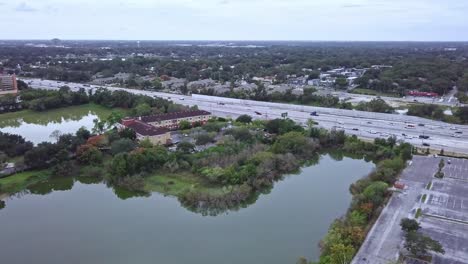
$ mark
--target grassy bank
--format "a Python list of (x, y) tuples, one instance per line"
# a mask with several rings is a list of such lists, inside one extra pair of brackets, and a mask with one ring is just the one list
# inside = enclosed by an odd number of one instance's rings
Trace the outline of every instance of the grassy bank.
[(13, 194), (21, 191), (25, 189), (29, 186), (42, 181), (46, 180), (52, 176), (50, 170), (40, 170), (38, 171), (29, 171), (18, 173), (14, 175), (0, 179), (0, 194)]
[(145, 190), (151, 192), (156, 192), (177, 197), (187, 191), (194, 191), (201, 192), (214, 195), (223, 193), (223, 187), (214, 185), (209, 183), (205, 180), (200, 177), (190, 173), (191, 172), (167, 173), (159, 173), (159, 172), (145, 178)]

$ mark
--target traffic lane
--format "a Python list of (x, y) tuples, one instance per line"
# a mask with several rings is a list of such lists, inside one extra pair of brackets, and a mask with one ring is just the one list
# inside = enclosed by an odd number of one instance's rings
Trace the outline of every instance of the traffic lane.
[[(187, 96), (170, 94), (148, 91), (136, 90), (124, 88), (112, 87), (106, 87), (112, 90), (122, 90), (138, 94), (153, 95), (161, 97), (165, 96), (168, 97), (174, 97), (178, 99), (180, 104), (191, 105), (191, 106), (196, 105), (200, 106), (204, 104), (204, 100), (195, 100), (192, 98)], [(340, 119), (348, 118), (350, 121), (349, 123), (362, 128), (363, 126), (372, 127), (368, 126), (374, 122), (388, 122), (387, 120), (377, 120), (374, 118), (370, 119), (362, 118), (359, 119), (366, 120), (373, 120), (366, 124), (360, 123), (359, 124), (354, 121), (355, 117), (340, 116)], [(272, 112), (274, 110), (270, 107), (265, 107), (256, 105), (252, 105), (252, 101), (245, 100), (241, 107), (245, 108), (246, 106), (249, 111), (255, 109), (265, 109), (262, 111)], [(72, 85), (74, 89), (84, 88), (85, 89), (95, 89), (99, 86), (84, 86), (80, 84)], [(56, 83), (50, 81), (45, 83), (43, 81), (39, 84), (51, 84), (49, 87), (56, 89), (61, 86)], [(375, 129), (379, 131), (378, 135), (374, 135), (374, 137), (381, 137), (381, 127), (372, 126), (374, 130)], [(338, 119), (335, 115), (330, 115), (330, 118), (321, 121), (324, 122), (334, 122), (329, 120), (328, 119), (333, 118)], [(252, 113), (243, 111), (245, 109), (242, 109), (241, 113), (253, 115)], [(208, 103), (213, 107), (213, 100)], [(307, 119), (303, 116), (300, 116), (299, 119)], [(445, 144), (440, 144), (441, 148), (447, 145)], [(261, 102), (253, 101), (254, 102), (260, 104), (265, 102)], [(385, 130), (392, 130), (388, 126)], [(301, 112), (306, 113), (303, 107)], [(400, 132), (400, 129), (396, 129), (395, 132)], [(233, 106), (237, 107), (237, 105), (231, 104), (229, 105)], [(279, 117), (281, 113), (279, 113), (275, 116)], [(280, 112), (283, 110), (274, 109)], [(179, 99), (184, 97), (184, 100)], [(307, 120), (302, 120), (303, 123)], [(212, 97), (215, 99), (218, 97)], [(223, 106), (226, 106), (225, 102)], [(391, 122), (397, 122), (396, 120)], [(406, 139), (407, 142), (410, 139)], [(288, 111), (295, 112), (290, 110)], [(271, 112), (270, 116), (272, 116)]]
[[(447, 139), (435, 138), (430, 140), (438, 143), (430, 143), (433, 147), (437, 146), (437, 148), (455, 151), (465, 151), (468, 149), (468, 145), (464, 142), (460, 141), (454, 142), (448, 142)], [(389, 136), (388, 128), (376, 127), (372, 128), (376, 130), (375, 133), (370, 133), (367, 131), (362, 131), (362, 129), (358, 131), (349, 130), (345, 131), (349, 134), (353, 134), (357, 136), (373, 139), (374, 138), (385, 138)], [(245, 108), (239, 109), (235, 109), (231, 108), (222, 110), (216, 110), (216, 112), (223, 112), (225, 117), (235, 117), (239, 115), (246, 114), (251, 114), (252, 109)], [(292, 111), (289, 116), (290, 118), (305, 125), (309, 117), (310, 116), (305, 115), (302, 113), (297, 113)], [(328, 129), (330, 129), (337, 126), (334, 120), (322, 120), (319, 124), (319, 126)], [(425, 147), (423, 144), (424, 141), (418, 138), (412, 139), (408, 139), (398, 138), (419, 147)], [(273, 109), (269, 111), (268, 118), (280, 118), (282, 111)], [(257, 115), (252, 115), (256, 119), (266, 119), (267, 117), (262, 114), (261, 116)], [(385, 135), (381, 134), (385, 133)]]

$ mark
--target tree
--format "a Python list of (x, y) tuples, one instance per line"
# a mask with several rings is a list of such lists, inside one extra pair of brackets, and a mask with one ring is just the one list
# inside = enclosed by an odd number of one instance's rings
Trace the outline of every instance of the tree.
[(331, 264), (346, 264), (350, 263), (356, 251), (351, 245), (345, 245), (341, 243), (338, 243), (331, 246), (330, 253)]
[(244, 123), (248, 123), (252, 122), (252, 117), (248, 115), (244, 114), (245, 115), (240, 115), (236, 120), (237, 122)]
[(93, 120), (94, 126), (92, 130), (94, 132), (92, 133), (101, 134), (104, 132), (104, 128), (106, 124), (106, 122), (104, 121), (102, 121), (96, 118), (96, 119)]
[(296, 124), (293, 120), (289, 119), (274, 119), (270, 121), (265, 125), (265, 129), (270, 133), (277, 134), (284, 134), (291, 131), (301, 131), (301, 133), (304, 129), (300, 126)]
[(420, 225), (419, 224), (416, 220), (407, 218), (405, 218), (400, 221), (400, 224), (401, 228), (404, 232), (408, 232), (417, 231), (420, 229)]
[(335, 82), (335, 86), (338, 88), (343, 89), (347, 87), (348, 83), (348, 82), (345, 78), (341, 77), (337, 77), (339, 78), (336, 78)]
[(445, 251), (440, 243), (437, 241), (416, 231), (411, 231), (406, 233), (404, 247), (412, 254), (418, 257), (426, 256), (428, 252), (431, 251), (438, 253), (445, 254)]
[(462, 123), (468, 123), (468, 106), (463, 106), (465, 107), (459, 107), (457, 111), (456, 110), (455, 115), (459, 118)]
[(120, 153), (113, 157), (113, 158), (110, 165), (110, 169), (113, 174), (119, 178), (122, 177), (126, 176), (129, 174), (129, 170), (127, 162), (128, 154), (126, 153)]
[(378, 182), (374, 182), (364, 189), (363, 194), (363, 195), (367, 200), (371, 201), (374, 205), (378, 206), (382, 203), (384, 199), (384, 195), (386, 194), (388, 186), (387, 183), (380, 181), (376, 181)]
[(311, 142), (309, 138), (307, 138), (300, 132), (289, 132), (285, 134), (280, 136), (279, 135), (274, 145), (273, 143), (272, 149), (274, 153), (280, 153), (284, 154), (287, 153), (291, 153), (297, 155), (306, 155), (312, 153), (316, 150), (316, 145)]
[(190, 129), (192, 126), (190, 122), (186, 120), (182, 120), (179, 124), (179, 128), (183, 130), (188, 129)]
[(131, 140), (135, 140), (137, 137), (136, 133), (133, 129), (126, 127), (122, 129), (121, 128), (118, 133), (121, 138), (126, 138)]
[(123, 117), (123, 116), (120, 112), (112, 111), (110, 115), (107, 117), (106, 121), (107, 127), (108, 129), (113, 127), (117, 124), (120, 123)]
[(139, 104), (133, 109), (135, 117), (136, 116), (146, 116), (151, 114), (152, 110), (150, 105), (146, 103), (143, 103)]
[(135, 149), (136, 145), (131, 139), (126, 138), (122, 138), (113, 142), (111, 145), (111, 151), (113, 155), (115, 155), (119, 153), (128, 152), (133, 151), (131, 150)]
[(91, 135), (90, 131), (88, 130), (84, 127), (80, 127), (76, 133), (76, 136), (81, 139), (83, 140), (87, 140)]
[(186, 154), (188, 154), (194, 151), (195, 149), (195, 145), (187, 141), (181, 141), (177, 146), (176, 150)]
[(89, 165), (97, 165), (102, 162), (103, 156), (100, 150), (94, 146), (92, 145), (86, 144), (84, 145), (83, 145), (78, 148), (76, 153), (77, 161), (82, 164)]
[(214, 141), (214, 135), (210, 133), (203, 133), (196, 136), (195, 135), (196, 145), (204, 145), (210, 143)]
[(60, 130), (54, 130), (50, 135), (49, 137), (55, 139), (57, 142), (62, 134)]

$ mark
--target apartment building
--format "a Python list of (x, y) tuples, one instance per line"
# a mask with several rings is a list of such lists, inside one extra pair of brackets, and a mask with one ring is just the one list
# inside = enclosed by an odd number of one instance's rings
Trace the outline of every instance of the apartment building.
[(155, 145), (165, 145), (171, 143), (171, 135), (169, 130), (165, 128), (157, 128), (153, 126), (136, 119), (122, 119), (122, 126), (130, 128), (134, 130), (139, 140), (148, 139)]
[(12, 94), (17, 94), (18, 90), (16, 77), (13, 73), (13, 75), (6, 75), (0, 74), (0, 97), (1, 95)]
[(180, 122), (185, 121), (189, 121), (192, 125), (198, 123), (205, 124), (211, 117), (211, 113), (203, 110), (193, 110), (191, 111), (184, 111), (147, 116), (138, 117), (138, 120), (143, 121), (141, 122), (147, 123), (157, 128), (166, 128), (171, 130), (179, 128)]

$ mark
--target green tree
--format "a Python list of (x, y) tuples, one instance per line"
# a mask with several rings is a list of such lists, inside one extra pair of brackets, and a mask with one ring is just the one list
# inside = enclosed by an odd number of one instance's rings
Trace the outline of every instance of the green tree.
[(401, 228), (404, 232), (408, 232), (417, 231), (420, 229), (420, 225), (419, 224), (416, 220), (407, 218), (405, 218), (400, 221), (400, 224)]
[(137, 105), (133, 110), (135, 116), (146, 116), (150, 115), (152, 111), (151, 106), (147, 103), (141, 103)]
[(274, 145), (273, 143), (272, 149), (274, 153), (290, 153), (300, 155), (311, 153), (315, 151), (316, 146), (309, 141), (310, 139), (306, 138), (301, 132), (289, 132), (285, 134), (280, 136), (279, 135)]
[(121, 138), (126, 138), (131, 140), (135, 140), (137, 137), (136, 133), (133, 129), (126, 127), (122, 129), (121, 128), (118, 133)]
[(337, 244), (331, 246), (330, 255), (331, 264), (346, 264), (350, 263), (356, 251), (351, 245), (345, 245), (341, 243), (337, 243)]
[(106, 124), (108, 129), (113, 127), (117, 124), (120, 123), (123, 117), (122, 113), (114, 111), (113, 110), (109, 116), (108, 116), (106, 120)]
[(247, 115), (243, 114), (245, 115), (240, 115), (236, 120), (237, 122), (244, 123), (248, 123), (252, 122), (252, 117), (248, 115)]
[(127, 159), (128, 155), (127, 153), (120, 153), (113, 157), (113, 158), (110, 165), (110, 169), (114, 176), (118, 178), (126, 176), (129, 174), (129, 167), (127, 163)]
[(192, 126), (190, 122), (185, 120), (182, 120), (179, 124), (179, 128), (183, 130), (188, 129), (190, 129)]
[(90, 145), (86, 144), (88, 145), (83, 145), (78, 148), (77, 151), (77, 161), (82, 164), (89, 165), (97, 165), (102, 162), (103, 156), (100, 150), (95, 147), (95, 146)]
[(125, 152), (129, 152), (135, 149), (136, 145), (135, 142), (130, 139), (126, 138), (122, 138), (113, 142), (111, 145), (111, 151), (113, 155), (114, 155)]
[(347, 87), (348, 86), (348, 82), (345, 78), (341, 77), (337, 77), (339, 78), (336, 78), (335, 82), (335, 86), (338, 88), (343, 89)]
[(457, 111), (456, 110), (455, 115), (459, 118), (462, 123), (468, 123), (468, 106), (463, 106), (465, 107), (459, 107)]
[(176, 150), (186, 154), (188, 154), (194, 151), (195, 149), (195, 145), (187, 141), (181, 141), (177, 146)]
[(363, 195), (366, 199), (370, 201), (376, 206), (378, 206), (383, 202), (385, 194), (386, 194), (388, 186), (386, 182), (376, 181), (378, 182), (374, 182), (364, 189), (363, 194)]
[(430, 237), (424, 235), (419, 232), (415, 231), (411, 231), (406, 233), (404, 247), (412, 254), (418, 257), (421, 257), (427, 255), (429, 251), (438, 253), (445, 254), (445, 251), (442, 246), (438, 241), (434, 240)]
[(204, 145), (210, 143), (214, 141), (214, 135), (210, 133), (203, 133), (195, 136), (196, 144), (197, 145)]

